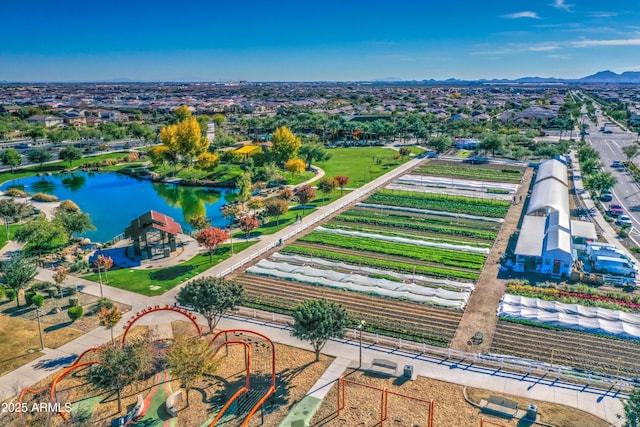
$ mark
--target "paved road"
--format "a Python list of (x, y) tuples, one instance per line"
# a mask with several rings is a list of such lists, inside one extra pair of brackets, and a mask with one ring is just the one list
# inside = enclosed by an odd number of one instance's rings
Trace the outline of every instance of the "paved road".
[(618, 169), (611, 167), (612, 163), (616, 160), (621, 161), (626, 161), (626, 157), (621, 148), (635, 143), (637, 136), (631, 133), (614, 124), (607, 124), (605, 128), (613, 133), (604, 133), (599, 130), (604, 123), (612, 123), (600, 113), (598, 115), (598, 126), (587, 120), (584, 122), (589, 124), (588, 135), (585, 136), (585, 140), (595, 149), (600, 153), (601, 159), (605, 170), (613, 174), (617, 178), (618, 182), (612, 190), (614, 197), (614, 201), (622, 205), (626, 212), (631, 218), (633, 223), (633, 227), (630, 236), (635, 242), (640, 242), (640, 187), (629, 173), (623, 169)]

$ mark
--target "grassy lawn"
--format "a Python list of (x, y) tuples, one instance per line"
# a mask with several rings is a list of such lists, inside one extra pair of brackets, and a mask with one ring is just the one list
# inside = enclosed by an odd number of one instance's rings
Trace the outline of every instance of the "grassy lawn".
[(399, 156), (398, 152), (390, 148), (372, 147), (355, 147), (351, 148), (337, 148), (328, 150), (332, 155), (331, 159), (327, 161), (314, 164), (324, 170), (326, 177), (333, 177), (339, 175), (344, 175), (350, 177), (350, 182), (346, 185), (349, 187), (359, 187), (373, 180), (395, 168), (409, 159), (408, 157), (404, 159), (400, 158), (394, 161), (394, 156)]
[[(195, 276), (229, 258), (231, 254), (231, 244), (220, 245), (213, 257), (214, 262), (210, 263), (208, 253), (198, 255), (187, 261), (172, 267), (146, 270), (136, 269), (122, 269), (108, 271), (108, 285), (149, 296), (160, 295), (181, 283)], [(238, 253), (254, 244), (255, 242), (234, 242), (234, 252)], [(82, 277), (88, 280), (99, 282), (98, 274), (93, 274)]]
[(416, 146), (410, 146), (408, 147), (411, 153), (417, 156), (425, 152), (426, 150), (426, 149)]
[(285, 176), (287, 180), (287, 184), (290, 185), (296, 185), (306, 181), (313, 178), (316, 175), (312, 172), (310, 171), (306, 171), (301, 173), (292, 175), (291, 173), (287, 172), (286, 171)]
[(463, 158), (471, 157), (472, 151), (466, 150), (458, 150), (457, 154), (456, 152), (456, 157)]
[[(23, 169), (16, 169), (15, 173), (8, 172), (0, 173), (0, 183), (12, 180), (33, 176), (39, 173), (45, 173), (49, 172), (56, 173), (69, 169), (69, 162), (58, 161), (53, 163), (45, 164), (42, 168), (38, 165), (34, 165)], [(82, 157), (84, 158), (72, 162), (72, 168), (74, 168), (85, 164), (97, 162), (107, 159), (118, 159), (123, 157), (127, 154), (120, 152), (112, 152), (89, 157)]]
[[(0, 248), (4, 247), (7, 242), (6, 231), (4, 223), (4, 221), (0, 221)], [(13, 239), (16, 231), (19, 227), (21, 225), (17, 224), (10, 224), (9, 227), (9, 240)]]
[[(38, 351), (40, 344), (37, 322), (17, 317), (0, 314), (0, 375), (3, 375), (43, 355)], [(74, 339), (84, 333), (65, 324), (61, 327), (53, 327), (49, 328), (43, 323), (43, 337), (46, 348), (55, 348)], [(0, 306), (4, 312), (8, 307), (10, 311), (15, 311), (15, 302), (6, 302)], [(33, 310), (28, 308), (19, 310)]]

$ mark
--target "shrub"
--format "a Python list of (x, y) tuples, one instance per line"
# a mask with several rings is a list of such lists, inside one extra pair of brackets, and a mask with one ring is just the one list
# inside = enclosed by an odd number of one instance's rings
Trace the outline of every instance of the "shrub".
[(69, 212), (80, 212), (80, 208), (77, 204), (70, 200), (65, 200), (60, 203), (60, 209)]
[(101, 298), (100, 298), (96, 304), (96, 307), (99, 312), (102, 308), (108, 309), (110, 309), (113, 307), (113, 303), (109, 298), (103, 297)]
[(36, 293), (32, 291), (29, 291), (25, 292), (24, 296), (26, 303), (27, 306), (29, 306), (32, 304), (32, 300)]
[(631, 250), (629, 251), (636, 253), (640, 253), (640, 247), (633, 247), (629, 249)]
[(55, 287), (49, 287), (51, 288), (47, 288), (46, 291), (48, 295), (49, 298), (53, 298), (58, 296), (58, 289)]
[(83, 313), (83, 308), (80, 306), (72, 306), (67, 310), (68, 315), (72, 322), (82, 317)]
[(89, 268), (89, 266), (87, 262), (82, 260), (78, 260), (70, 265), (68, 270), (72, 273), (79, 272)]
[(47, 194), (45, 193), (36, 193), (30, 198), (35, 201), (46, 202), (55, 202), (59, 200), (56, 196)]
[(36, 294), (36, 295), (33, 296), (32, 301), (33, 305), (37, 307), (42, 307), (44, 303), (44, 297), (41, 295)]
[(77, 298), (69, 298), (68, 302), (70, 307), (75, 307), (79, 305), (79, 299)]
[(2, 286), (0, 286), (0, 299), (4, 299), (6, 296), (6, 291), (4, 287)]
[(133, 162), (138, 161), (140, 157), (138, 153), (136, 152), (129, 152), (125, 158), (126, 163), (127, 162)]
[(16, 298), (17, 294), (15, 290), (10, 288), (9, 288), (5, 290), (5, 295), (10, 301), (14, 301)]
[(4, 194), (7, 196), (12, 197), (26, 197), (26, 193), (25, 191), (18, 188), (11, 188), (7, 190), (6, 190)]
[(101, 163), (102, 166), (112, 166), (118, 163), (119, 162), (115, 159), (103, 159)]
[(77, 293), (77, 289), (73, 286), (68, 287), (64, 288), (67, 295), (75, 295)]

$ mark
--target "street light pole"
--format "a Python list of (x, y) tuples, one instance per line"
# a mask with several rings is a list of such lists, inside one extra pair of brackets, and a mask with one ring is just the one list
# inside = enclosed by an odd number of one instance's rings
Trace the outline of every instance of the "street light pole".
[(39, 331), (40, 342), (41, 346), (40, 350), (43, 350), (44, 348), (43, 334), (41, 326), (40, 318), (40, 314), (41, 310), (38, 308), (36, 308), (37, 318), (38, 327)]
[(359, 365), (358, 369), (361, 369), (362, 365), (362, 329), (366, 322), (362, 319), (357, 327), (359, 331)]
[(102, 281), (101, 276), (101, 268), (100, 264), (97, 264), (97, 266), (99, 274), (99, 278), (100, 292), (101, 298), (105, 297), (103, 295)]

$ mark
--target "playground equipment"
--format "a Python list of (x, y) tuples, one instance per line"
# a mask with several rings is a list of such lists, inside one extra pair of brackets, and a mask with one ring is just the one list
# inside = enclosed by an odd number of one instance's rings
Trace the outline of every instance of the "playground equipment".
[[(215, 426), (224, 415), (226, 426), (231, 422), (236, 422), (239, 426), (244, 427), (275, 391), (275, 346), (269, 338), (259, 333), (248, 330), (226, 330), (218, 333), (213, 337), (209, 344), (213, 355), (217, 354), (224, 350), (227, 357), (229, 346), (237, 345), (245, 347), (245, 382), (223, 406), (210, 425)], [(26, 388), (21, 391), (18, 400), (21, 405), (26, 394), (39, 395), (48, 392), (51, 403), (57, 403), (56, 394), (56, 385), (66, 376), (77, 369), (102, 363), (96, 360), (81, 361), (86, 355), (101, 350), (103, 347), (94, 347), (86, 350), (78, 356), (72, 364), (60, 372), (54, 379), (50, 385), (39, 389)], [(124, 326), (124, 332), (121, 346), (125, 346), (127, 333), (140, 318), (155, 312), (166, 311), (177, 313), (189, 319), (195, 327), (199, 338), (202, 334), (196, 316), (184, 309), (174, 306), (167, 305), (150, 307), (136, 313)], [(58, 413), (63, 420), (68, 420), (68, 415), (60, 410)], [(141, 406), (136, 412), (140, 415), (145, 411)], [(234, 406), (234, 412), (229, 409)]]
[[(223, 348), (227, 350), (229, 345), (241, 345), (245, 347), (246, 372), (245, 384), (237, 390), (225, 404), (210, 424), (210, 427), (216, 426), (221, 419), (226, 415), (225, 426), (231, 422), (242, 427), (246, 426), (258, 410), (262, 409), (267, 399), (275, 393), (275, 348), (273, 342), (266, 336), (250, 330), (226, 330), (216, 334), (211, 341), (210, 346), (215, 354), (219, 353)], [(234, 403), (237, 403), (235, 414), (230, 414), (230, 409)]]
[[(380, 388), (360, 383), (347, 379), (342, 375), (337, 382), (337, 415), (340, 416), (341, 411), (345, 410), (348, 394), (347, 390), (352, 389), (358, 389), (353, 391), (359, 394), (363, 393), (364, 389), (372, 391), (376, 393), (380, 393), (380, 399), (379, 410), (380, 416), (379, 421), (374, 424), (384, 427), (384, 421), (390, 418), (389, 413), (389, 398), (394, 399), (406, 399), (415, 404), (414, 409), (411, 414), (412, 417), (418, 418), (425, 423), (426, 427), (433, 427), (434, 407), (434, 401), (422, 399), (389, 391), (386, 387)], [(372, 407), (366, 407), (367, 412), (375, 413), (376, 408)], [(407, 414), (393, 415), (394, 419)], [(422, 414), (421, 410), (426, 406), (427, 412)], [(375, 400), (370, 398), (369, 402), (373, 405)], [(421, 422), (416, 424), (423, 425)]]

